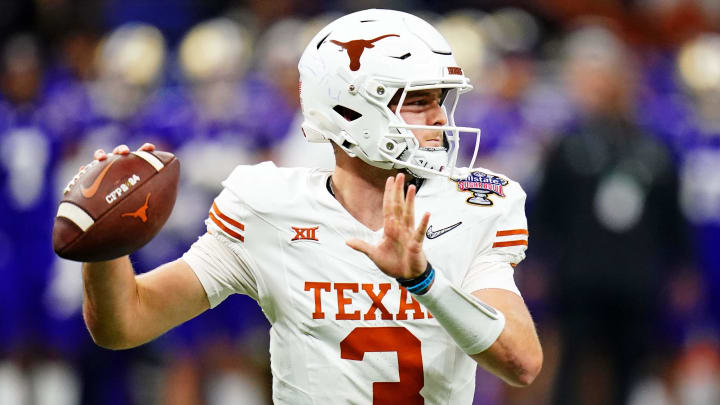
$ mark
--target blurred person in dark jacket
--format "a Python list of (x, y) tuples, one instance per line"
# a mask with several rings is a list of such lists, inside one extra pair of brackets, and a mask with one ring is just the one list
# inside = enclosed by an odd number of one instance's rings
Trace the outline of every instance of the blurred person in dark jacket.
[(549, 152), (535, 208), (531, 214), (535, 240), (544, 247), (535, 253), (544, 257), (550, 272), (550, 293), (560, 330), (562, 353), (555, 383), (554, 404), (625, 404), (634, 381), (642, 374), (650, 356), (667, 345), (658, 326), (663, 323), (660, 299), (664, 281), (670, 270), (682, 267), (688, 260), (683, 219), (679, 209), (677, 173), (671, 156), (661, 143), (640, 131), (632, 119), (633, 67), (625, 46), (611, 31), (599, 26), (587, 26), (568, 36), (565, 48), (563, 71), (568, 93), (577, 109), (577, 121)]

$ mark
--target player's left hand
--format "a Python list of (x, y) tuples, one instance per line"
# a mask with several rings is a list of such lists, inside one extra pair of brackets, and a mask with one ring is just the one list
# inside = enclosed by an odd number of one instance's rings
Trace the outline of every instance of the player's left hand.
[(385, 186), (383, 201), (384, 233), (381, 241), (376, 247), (361, 239), (352, 239), (346, 242), (348, 246), (365, 254), (385, 273), (394, 278), (404, 278), (408, 279), (418, 277), (426, 270), (427, 260), (422, 249), (422, 245), (431, 214), (425, 213), (417, 228), (415, 227), (414, 210), (414, 202), (416, 191), (416, 185), (408, 186), (407, 196), (404, 195), (405, 176), (401, 173), (394, 177), (389, 177)]

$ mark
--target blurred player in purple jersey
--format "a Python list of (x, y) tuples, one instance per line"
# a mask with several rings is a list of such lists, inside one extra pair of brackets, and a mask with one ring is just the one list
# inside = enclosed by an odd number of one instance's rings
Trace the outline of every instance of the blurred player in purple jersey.
[(62, 325), (49, 309), (47, 298), (55, 256), (52, 251), (50, 238), (56, 203), (56, 168), (63, 151), (62, 126), (52, 114), (48, 98), (48, 89), (40, 48), (34, 38), (28, 35), (19, 35), (9, 39), (2, 50), (1, 67), (2, 98), (0, 104), (0, 205), (2, 213), (0, 267), (0, 363), (3, 379), (15, 378), (16, 384), (8, 384), (7, 380), (0, 382), (5, 388), (0, 400), (21, 401), (30, 396), (41, 397), (53, 391), (64, 390), (57, 399), (59, 404), (74, 404), (79, 398), (79, 378), (68, 366), (74, 344), (64, 339)]
[[(183, 165), (178, 194), (188, 197), (178, 200), (171, 216), (163, 230), (147, 247), (136, 254), (145, 268), (152, 268), (180, 254), (205, 226), (197, 218), (206, 215), (208, 207), (219, 190), (219, 183), (237, 163), (255, 163), (271, 157), (271, 148), (285, 132), (277, 130), (278, 125), (284, 125), (282, 106), (265, 83), (247, 75), (251, 61), (253, 37), (249, 30), (231, 19), (222, 17), (203, 22), (192, 28), (180, 42), (177, 63), (182, 75), (176, 88), (170, 89), (178, 101), (172, 118), (183, 123), (184, 138), (175, 151)], [(261, 388), (252, 388), (248, 381), (260, 378), (267, 370), (254, 368), (253, 353), (264, 353), (266, 343), (261, 339), (259, 351), (250, 341), (258, 333), (263, 337), (268, 325), (255, 305), (244, 297), (238, 297), (215, 313), (206, 313), (172, 331), (164, 341), (169, 349), (178, 352), (171, 360), (166, 390), (171, 398), (198, 397), (211, 392), (221, 402), (228, 394), (228, 385), (248, 386), (244, 402), (254, 403), (254, 396), (263, 400), (268, 394)], [(261, 358), (260, 365), (267, 361), (266, 356)], [(236, 350), (246, 346), (249, 350)]]
[[(667, 72), (664, 82), (655, 81), (650, 88), (649, 102), (645, 104), (642, 113), (644, 126), (671, 147), (674, 155), (680, 166), (680, 186), (678, 191), (684, 216), (690, 221), (697, 248), (698, 265), (704, 281), (703, 295), (707, 300), (713, 317), (712, 324), (716, 329), (720, 324), (720, 300), (713, 290), (713, 286), (720, 285), (720, 259), (715, 248), (720, 241), (720, 178), (717, 174), (720, 169), (720, 119), (717, 112), (720, 105), (720, 73), (710, 67), (720, 65), (720, 36), (714, 33), (703, 33), (685, 42), (674, 56), (658, 60), (653, 69)], [(685, 333), (692, 332), (686, 329), (689, 324), (706, 325), (711, 320), (703, 318), (708, 314), (695, 310), (692, 319), (686, 318)]]

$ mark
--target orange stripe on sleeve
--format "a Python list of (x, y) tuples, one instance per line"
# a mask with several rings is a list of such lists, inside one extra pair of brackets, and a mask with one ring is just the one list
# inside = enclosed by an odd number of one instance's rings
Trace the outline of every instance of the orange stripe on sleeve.
[(245, 230), (244, 224), (241, 223), (227, 216), (220, 211), (217, 206), (215, 202), (214, 201), (212, 207), (219, 217), (227, 222), (232, 225), (243, 231)]
[(242, 242), (244, 242), (244, 236), (227, 227), (210, 212), (209, 215), (210, 219), (219, 227), (224, 231), (235, 238), (238, 239)]
[(499, 247), (503, 247), (514, 246), (523, 245), (527, 246), (528, 242), (525, 240), (514, 240), (512, 241), (496, 242), (491, 246), (494, 248)]
[(498, 231), (496, 234), (497, 237), (503, 236), (516, 235), (528, 235), (528, 231), (525, 229), (516, 229), (512, 230), (508, 230)]

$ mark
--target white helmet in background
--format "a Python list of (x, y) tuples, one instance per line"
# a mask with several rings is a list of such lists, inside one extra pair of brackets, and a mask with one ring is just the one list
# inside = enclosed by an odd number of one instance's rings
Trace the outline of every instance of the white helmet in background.
[[(387, 169), (406, 169), (419, 178), (437, 175), (453, 177), (459, 149), (459, 133), (464, 132), (475, 133), (475, 154), (469, 166), (473, 165), (479, 142), (480, 129), (455, 126), (454, 115), (459, 95), (472, 89), (469, 80), (458, 66), (447, 42), (436, 29), (422, 19), (407, 13), (390, 10), (372, 9), (349, 14), (334, 21), (320, 31), (307, 46), (299, 62), (301, 104), (304, 116), (303, 131), (309, 142), (334, 142), (350, 156), (358, 157), (370, 165)], [(447, 92), (443, 106), (448, 118), (448, 126), (407, 125), (400, 115), (401, 105), (409, 91), (444, 88)], [(445, 131), (446, 147), (421, 148), (413, 133), (412, 129), (432, 129)], [(387, 106), (398, 90), (402, 91), (395, 113)]]

